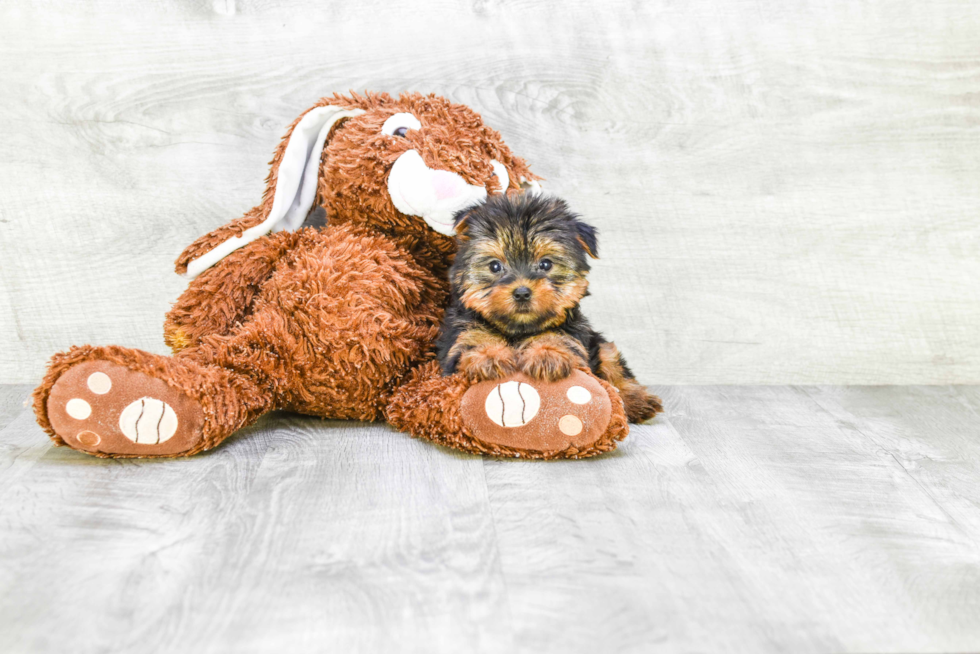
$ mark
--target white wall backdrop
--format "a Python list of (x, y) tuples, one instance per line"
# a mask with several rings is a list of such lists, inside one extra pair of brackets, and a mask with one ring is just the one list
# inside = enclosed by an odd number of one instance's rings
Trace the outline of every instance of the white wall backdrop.
[(348, 89), (435, 91), (476, 108), (540, 174), (603, 232), (587, 311), (617, 341), (646, 383), (980, 383), (980, 3), (957, 0), (661, 0), (627, 3), (581, 0), (439, 2), (283, 0), (32, 2), (7, 0), (0, 13), (0, 382), (35, 382), (49, 354), (75, 343), (120, 343), (162, 353), (162, 315), (184, 287), (171, 262), (188, 242), (256, 204), (272, 150), (289, 121), (319, 97)]

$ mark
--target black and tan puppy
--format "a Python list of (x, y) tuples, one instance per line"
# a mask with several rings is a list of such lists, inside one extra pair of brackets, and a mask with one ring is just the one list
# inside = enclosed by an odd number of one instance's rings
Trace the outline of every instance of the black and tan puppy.
[(436, 348), (444, 375), (459, 371), (478, 381), (500, 378), (519, 370), (536, 379), (553, 382), (568, 376), (576, 367), (585, 366), (618, 389), (631, 422), (645, 421), (661, 410), (660, 400), (637, 382), (615, 345), (592, 328), (578, 306), (587, 291), (588, 257), (597, 258), (596, 230), (573, 214), (563, 200), (526, 193), (514, 196), (494, 195), (484, 204), (459, 213), (456, 218), (458, 252), (450, 272), (451, 298)]

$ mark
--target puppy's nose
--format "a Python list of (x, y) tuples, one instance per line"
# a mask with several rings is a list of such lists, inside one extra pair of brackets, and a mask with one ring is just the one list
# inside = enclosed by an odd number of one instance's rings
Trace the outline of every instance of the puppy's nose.
[(532, 293), (530, 289), (525, 286), (521, 286), (513, 291), (513, 295), (514, 299), (521, 302), (525, 302), (531, 299)]

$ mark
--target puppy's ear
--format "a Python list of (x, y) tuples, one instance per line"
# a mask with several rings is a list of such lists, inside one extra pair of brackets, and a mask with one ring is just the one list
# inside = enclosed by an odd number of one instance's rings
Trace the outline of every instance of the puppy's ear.
[(471, 216), (471, 212), (464, 210), (457, 213), (454, 217), (454, 231), (456, 237), (464, 240), (469, 238), (469, 219)]
[(577, 239), (586, 251), (588, 255), (595, 259), (598, 259), (597, 230), (590, 225), (580, 221), (576, 221)]

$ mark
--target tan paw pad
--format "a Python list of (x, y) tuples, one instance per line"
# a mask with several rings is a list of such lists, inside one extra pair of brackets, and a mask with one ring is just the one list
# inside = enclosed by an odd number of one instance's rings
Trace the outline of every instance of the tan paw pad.
[(488, 394), (484, 406), (487, 416), (498, 426), (509, 428), (523, 426), (532, 420), (538, 413), (540, 406), (540, 397), (538, 393), (530, 384), (511, 381), (496, 386), (495, 391)]
[(77, 420), (85, 420), (90, 416), (92, 411), (91, 406), (87, 401), (79, 398), (72, 398), (65, 404), (65, 410), (69, 416)]
[(94, 372), (88, 376), (86, 383), (91, 392), (100, 395), (104, 395), (110, 391), (112, 386), (111, 378), (103, 372)]
[(565, 415), (559, 420), (558, 425), (560, 431), (567, 436), (576, 436), (582, 432), (583, 428), (583, 423), (579, 418), (573, 415)]
[(76, 438), (79, 442), (87, 447), (93, 448), (99, 445), (101, 438), (98, 434), (89, 430), (85, 430), (77, 434)]
[(588, 403), (591, 399), (592, 395), (588, 390), (581, 386), (576, 385), (568, 388), (566, 392), (566, 396), (573, 404), (583, 405)]
[(120, 414), (119, 423), (120, 429), (125, 436), (135, 443), (150, 444), (156, 444), (164, 442), (170, 439), (176, 431), (178, 426), (178, 419), (172, 408), (163, 401), (150, 397), (144, 397), (130, 403)]

